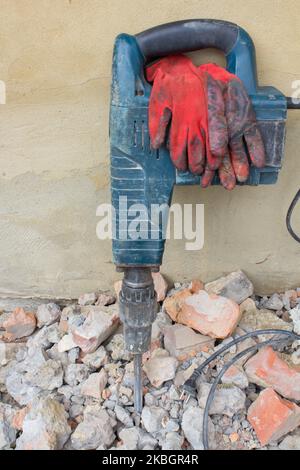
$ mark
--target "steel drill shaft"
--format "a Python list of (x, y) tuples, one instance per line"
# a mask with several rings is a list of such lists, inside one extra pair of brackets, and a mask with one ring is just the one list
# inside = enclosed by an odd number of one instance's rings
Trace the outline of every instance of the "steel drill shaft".
[(142, 381), (142, 354), (150, 349), (151, 339), (151, 325), (155, 318), (157, 310), (157, 303), (151, 271), (150, 267), (129, 267), (124, 270), (124, 277), (119, 298), (120, 316), (124, 326), (125, 349), (134, 355), (134, 388), (135, 410), (137, 414), (141, 413), (143, 404)]
[(143, 400), (142, 379), (142, 354), (135, 354), (134, 357), (134, 403), (135, 411), (139, 414), (141, 414), (142, 410)]

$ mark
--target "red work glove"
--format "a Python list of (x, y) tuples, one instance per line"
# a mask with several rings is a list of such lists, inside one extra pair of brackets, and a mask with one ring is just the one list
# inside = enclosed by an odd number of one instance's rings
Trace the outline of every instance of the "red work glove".
[[(246, 148), (247, 147), (249, 156), (254, 166), (260, 168), (265, 165), (265, 151), (262, 139), (256, 120), (255, 113), (252, 106), (251, 101), (243, 84), (239, 78), (228, 72), (223, 68), (215, 64), (204, 64), (199, 67), (200, 71), (205, 71), (215, 79), (219, 83), (222, 88), (225, 105), (225, 113), (228, 127), (229, 147), (229, 151), (219, 169), (219, 175), (222, 185), (228, 189), (233, 189), (237, 180), (240, 182), (245, 182), (249, 175), (249, 166)], [(215, 173), (207, 166), (202, 179), (202, 186), (205, 187), (209, 185)]]
[[(224, 103), (221, 89), (211, 76), (204, 71), (198, 70), (189, 58), (183, 55), (177, 55), (163, 58), (146, 69), (146, 77), (149, 82), (153, 82), (149, 106), (149, 128), (151, 144), (154, 149), (158, 149), (165, 142), (168, 125), (170, 124), (169, 140), (168, 145), (173, 163), (180, 170), (184, 171), (189, 170), (193, 173), (202, 174), (205, 167), (214, 170), (218, 168), (226, 151), (228, 142)], [(207, 93), (209, 97), (210, 106), (208, 110)]]

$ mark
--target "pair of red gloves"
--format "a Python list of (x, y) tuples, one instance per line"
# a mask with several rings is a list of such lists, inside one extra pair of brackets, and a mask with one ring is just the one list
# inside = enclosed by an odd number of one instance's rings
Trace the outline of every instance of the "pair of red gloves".
[(264, 146), (250, 99), (240, 79), (216, 64), (207, 64), (196, 67), (189, 58), (183, 55), (165, 57), (146, 69), (146, 77), (149, 82), (153, 82), (149, 106), (149, 128), (151, 144), (154, 149), (161, 147), (165, 142), (169, 131), (167, 143), (173, 163), (180, 170), (184, 171), (188, 170), (197, 175), (202, 175), (201, 183), (203, 188), (211, 184), (215, 171), (218, 170), (221, 183), (226, 189), (233, 189), (237, 181), (245, 182), (249, 175), (249, 167), (248, 154), (253, 165), (261, 169), (265, 164), (265, 155)]

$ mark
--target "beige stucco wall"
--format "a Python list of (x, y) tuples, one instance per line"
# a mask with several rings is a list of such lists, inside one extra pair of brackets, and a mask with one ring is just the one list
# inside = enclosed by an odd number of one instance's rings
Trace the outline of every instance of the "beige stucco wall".
[[(111, 59), (114, 37), (121, 32), (135, 33), (160, 23), (189, 18), (219, 18), (239, 23), (250, 33), (256, 44), (260, 84), (273, 84), (290, 96), (292, 80), (300, 79), (300, 4), (297, 0), (99, 0), (0, 0), (0, 79), (7, 83), (7, 104), (0, 107), (0, 295), (31, 295), (67, 297), (98, 288), (108, 288), (117, 276), (112, 263), (110, 242), (101, 242), (96, 237), (96, 206), (102, 202), (109, 202), (108, 114)], [(162, 271), (174, 279), (189, 279), (197, 276), (207, 281), (227, 271), (243, 268), (261, 291), (300, 285), (300, 246), (287, 235), (284, 218), (290, 201), (300, 183), (300, 112), (289, 113), (285, 162), (278, 185), (272, 187), (238, 188), (230, 194), (218, 186), (204, 191), (197, 187), (176, 188), (175, 202), (205, 202), (205, 247), (199, 252), (184, 252), (184, 241), (168, 242)], [(297, 209), (295, 227), (300, 228), (300, 208)]]

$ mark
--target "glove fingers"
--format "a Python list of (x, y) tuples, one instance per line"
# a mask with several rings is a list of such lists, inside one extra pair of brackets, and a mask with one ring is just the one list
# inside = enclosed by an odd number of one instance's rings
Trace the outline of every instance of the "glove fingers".
[(171, 124), (170, 135), (169, 148), (172, 161), (176, 168), (182, 171), (188, 171), (187, 154), (187, 144), (188, 130), (175, 124), (177, 120), (173, 119)]
[(214, 170), (218, 169), (220, 165), (222, 160), (221, 156), (217, 156), (212, 153), (210, 147), (210, 142), (208, 132), (206, 132), (203, 128), (202, 131), (205, 141), (206, 145), (206, 165), (210, 170)]
[(234, 140), (230, 142), (230, 149), (231, 161), (234, 171), (236, 178), (239, 182), (244, 182), (248, 179), (249, 175), (249, 165), (247, 155), (245, 149), (244, 143), (242, 137), (241, 138)]
[(220, 85), (207, 73), (207, 98), (209, 141), (209, 145), (211, 153), (212, 162), (208, 162), (213, 170), (220, 165), (222, 159), (227, 151), (228, 139), (227, 124), (225, 114), (225, 107), (223, 95)]
[(169, 90), (165, 83), (166, 79), (165, 75), (158, 71), (159, 75), (159, 79), (156, 83), (155, 81), (151, 91), (148, 113), (149, 123), (149, 132), (151, 145), (154, 149), (158, 149), (164, 142), (166, 137), (167, 127), (171, 119), (172, 112), (171, 114), (170, 104), (171, 98), (169, 94)]
[(189, 131), (188, 136), (188, 160), (189, 170), (194, 174), (200, 175), (203, 173), (205, 161), (205, 144), (202, 136), (200, 132), (195, 132)]
[(171, 119), (172, 114), (170, 109), (166, 107), (159, 109), (153, 102), (149, 107), (149, 132), (151, 145), (153, 149), (157, 149), (161, 147), (165, 141), (166, 137), (167, 129), (169, 123)]
[(204, 173), (201, 179), (201, 187), (203, 188), (207, 188), (211, 183), (213, 179), (215, 172), (215, 170), (212, 170), (206, 166)]
[(250, 129), (245, 132), (244, 135), (247, 145), (250, 158), (254, 166), (261, 168), (265, 165), (266, 160), (264, 144), (262, 139), (261, 134), (256, 124), (253, 124)]
[(250, 99), (244, 86), (240, 80), (234, 79), (228, 85), (226, 95), (226, 113), (229, 130), (232, 140), (236, 140), (237, 136), (244, 135), (250, 158), (254, 166), (261, 168), (265, 165), (265, 151), (264, 146), (260, 132), (256, 122), (255, 112)]
[(222, 82), (225, 84), (231, 79), (235, 79), (237, 77), (236, 76), (232, 74), (222, 67), (214, 63), (205, 63), (207, 64), (202, 64), (199, 68), (204, 71), (208, 72), (213, 78)]
[(223, 160), (223, 161), (219, 169), (219, 175), (221, 183), (225, 189), (230, 190), (231, 190), (235, 187), (236, 183), (236, 179), (235, 175), (234, 170), (231, 164), (229, 154), (227, 153)]
[(151, 65), (147, 66), (147, 68), (145, 68), (145, 74), (147, 81), (152, 82), (153, 82), (156, 77), (156, 75), (160, 69), (161, 67), (161, 60), (160, 60)]

